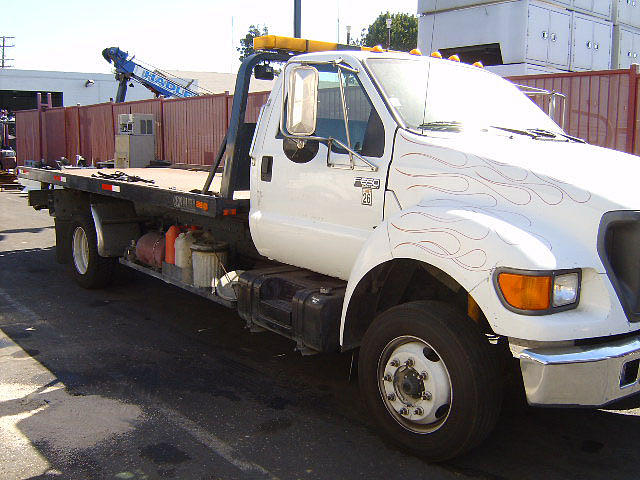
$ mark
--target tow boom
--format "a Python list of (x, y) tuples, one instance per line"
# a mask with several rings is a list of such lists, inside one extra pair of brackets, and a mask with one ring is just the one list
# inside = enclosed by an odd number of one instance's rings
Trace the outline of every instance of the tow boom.
[(157, 96), (184, 98), (191, 97), (200, 95), (194, 89), (190, 88), (193, 81), (190, 81), (176, 77), (170, 78), (170, 74), (146, 67), (138, 62), (134, 61), (134, 57), (116, 47), (109, 47), (102, 50), (102, 55), (109, 63), (113, 63), (116, 71), (116, 79), (119, 83), (116, 99), (116, 103), (120, 103), (125, 101), (128, 83), (132, 78), (150, 90)]

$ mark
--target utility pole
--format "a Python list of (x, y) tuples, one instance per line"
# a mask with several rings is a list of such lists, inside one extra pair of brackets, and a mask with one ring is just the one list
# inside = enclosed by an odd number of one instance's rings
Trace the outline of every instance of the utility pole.
[(391, 49), (390, 48), (391, 38), (391, 34), (392, 18), (390, 17), (389, 16), (386, 20), (386, 24), (388, 31), (388, 37), (387, 50)]
[(294, 38), (301, 38), (301, 0), (294, 0)]
[(7, 63), (13, 61), (15, 60), (8, 57), (7, 59), (5, 49), (15, 47), (14, 41), (16, 37), (10, 36), (0, 36), (1, 43), (0, 48), (0, 68), (9, 68), (14, 66)]

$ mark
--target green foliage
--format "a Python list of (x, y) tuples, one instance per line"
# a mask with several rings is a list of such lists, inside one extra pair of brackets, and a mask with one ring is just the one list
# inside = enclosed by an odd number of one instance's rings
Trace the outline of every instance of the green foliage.
[(371, 47), (379, 45), (387, 49), (388, 39), (388, 30), (386, 24), (386, 18), (392, 18), (391, 33), (391, 42), (390, 49), (407, 52), (417, 47), (418, 24), (418, 20), (415, 15), (403, 13), (391, 14), (387, 12), (379, 15), (376, 19), (367, 29), (363, 29), (360, 40), (356, 43)]
[(265, 25), (262, 26), (258, 25), (250, 25), (248, 33), (244, 37), (240, 39), (241, 46), (236, 49), (240, 54), (239, 60), (242, 62), (244, 59), (254, 53), (253, 44), (253, 38), (261, 36), (268, 35), (268, 27)]

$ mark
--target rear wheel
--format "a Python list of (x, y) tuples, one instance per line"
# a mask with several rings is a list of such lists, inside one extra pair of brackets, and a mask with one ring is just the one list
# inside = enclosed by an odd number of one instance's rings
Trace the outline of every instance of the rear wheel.
[(114, 258), (107, 258), (99, 256), (97, 249), (97, 242), (95, 228), (91, 219), (83, 219), (75, 221), (71, 229), (70, 241), (71, 245), (71, 262), (72, 272), (78, 284), (85, 288), (91, 289), (104, 287), (110, 282), (112, 275), (115, 262)]
[(400, 305), (380, 314), (364, 335), (359, 360), (360, 387), (370, 412), (384, 433), (394, 441), (431, 461), (442, 461), (456, 456), (480, 443), (492, 429), (499, 415), (502, 393), (498, 364), (490, 344), (473, 321), (447, 305), (437, 302), (420, 301)]

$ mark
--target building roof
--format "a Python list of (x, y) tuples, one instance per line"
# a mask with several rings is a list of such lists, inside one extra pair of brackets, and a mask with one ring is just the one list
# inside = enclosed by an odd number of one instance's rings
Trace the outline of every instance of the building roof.
[[(227, 91), (233, 95), (237, 75), (233, 73), (206, 72), (171, 70), (167, 70), (167, 72), (178, 77), (197, 80), (197, 85), (205, 91), (202, 93), (223, 93)], [(258, 92), (269, 91), (273, 88), (274, 80), (259, 80), (252, 78), (249, 89), (250, 92)]]

